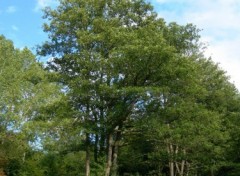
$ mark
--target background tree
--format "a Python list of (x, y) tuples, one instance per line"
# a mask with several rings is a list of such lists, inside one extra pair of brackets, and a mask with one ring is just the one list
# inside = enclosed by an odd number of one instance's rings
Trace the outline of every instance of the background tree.
[(21, 168), (26, 161), (28, 154), (32, 149), (34, 143), (39, 135), (33, 131), (36, 127), (37, 117), (39, 118), (40, 108), (54, 102), (58, 99), (59, 88), (54, 83), (50, 83), (47, 77), (48, 73), (44, 70), (42, 65), (35, 60), (35, 56), (26, 48), (20, 50), (15, 48), (12, 42), (8, 40), (3, 36), (0, 36), (0, 87), (1, 91), (0, 96), (0, 115), (1, 119), (0, 126), (0, 141), (1, 153), (0, 157), (1, 159), (1, 167), (5, 169), (8, 175), (20, 175)]

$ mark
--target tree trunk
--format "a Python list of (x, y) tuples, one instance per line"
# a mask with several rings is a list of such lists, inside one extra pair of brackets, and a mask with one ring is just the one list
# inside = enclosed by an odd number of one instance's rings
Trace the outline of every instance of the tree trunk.
[[(173, 156), (175, 153), (174, 152), (172, 142), (171, 144), (170, 140), (167, 139), (167, 150), (169, 157), (169, 170), (170, 176), (175, 176), (174, 173), (174, 165)], [(168, 124), (167, 125), (167, 126), (170, 130), (170, 125)]]
[(186, 160), (186, 176), (190, 175), (189, 174), (190, 166), (190, 162), (189, 164)]
[[(177, 174), (177, 173), (180, 174), (181, 170), (180, 172), (179, 164), (176, 160), (175, 162), (176, 168), (176, 173), (175, 174)], [(176, 145), (175, 152), (175, 156), (179, 155), (178, 154), (178, 145)]]
[[(100, 107), (100, 124), (101, 122), (100, 128), (99, 130), (100, 132), (99, 137), (98, 141), (99, 139), (99, 156), (104, 156), (106, 153), (107, 144), (106, 133), (106, 128), (104, 124), (102, 124), (102, 123), (104, 120), (104, 111), (103, 107)], [(102, 97), (100, 100), (102, 105), (105, 103), (102, 101)]]
[(114, 145), (113, 156), (112, 171), (112, 175), (115, 176), (117, 175), (118, 164), (117, 163), (118, 154), (120, 139), (121, 141), (121, 129), (122, 125), (119, 127), (118, 125), (115, 129), (116, 132), (117, 130), (116, 135), (116, 137)]
[(94, 151), (94, 158), (95, 162), (98, 162), (98, 148), (99, 140), (99, 136), (97, 133), (95, 137)]
[(170, 171), (170, 176), (175, 176), (174, 173), (174, 162), (170, 161), (169, 163)]
[[(181, 169), (180, 176), (183, 176), (184, 172), (185, 164), (185, 160), (182, 160), (181, 167)], [(184, 158), (186, 154), (186, 150), (184, 148), (183, 150)]]
[(117, 171), (118, 165), (117, 164), (118, 150), (118, 141), (116, 141), (114, 145), (112, 159), (112, 170), (111, 168), (112, 172), (112, 174), (110, 175), (115, 176), (117, 175)]
[(111, 133), (109, 134), (108, 143), (108, 150), (107, 163), (105, 172), (105, 176), (110, 176), (110, 174), (112, 163), (112, 153), (113, 145), (112, 147), (113, 139), (113, 134)]
[(182, 160), (181, 167), (180, 176), (183, 176), (184, 172), (184, 168), (185, 162), (186, 161)]
[(173, 157), (172, 159), (173, 155), (172, 157), (173, 153), (173, 147), (171, 143), (169, 143), (168, 152), (170, 156), (169, 161), (169, 168), (170, 176), (175, 176), (174, 173), (174, 166)]
[(90, 145), (89, 147), (90, 143), (89, 135), (90, 134), (86, 133), (86, 153), (85, 168), (85, 176), (90, 176)]

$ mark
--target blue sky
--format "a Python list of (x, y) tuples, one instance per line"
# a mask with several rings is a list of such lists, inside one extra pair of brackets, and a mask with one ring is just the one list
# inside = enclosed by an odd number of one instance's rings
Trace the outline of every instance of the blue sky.
[[(227, 74), (231, 76), (231, 80), (238, 88), (240, 90), (240, 50), (239, 48), (240, 44), (240, 0), (147, 0), (153, 5), (158, 15), (166, 20), (166, 22), (170, 22), (174, 21), (183, 25), (191, 22), (204, 31), (201, 31), (202, 41), (208, 44), (208, 48), (205, 54), (207, 57), (211, 56), (215, 62), (218, 62), (223, 69), (227, 71)], [(42, 30), (42, 26), (43, 22), (41, 9), (47, 6), (56, 6), (58, 0), (0, 0), (0, 34), (6, 35), (6, 38), (11, 39), (18, 48), (28, 47), (34, 51), (34, 47), (38, 44), (40, 44), (47, 39), (47, 35)]]
[(41, 14), (34, 11), (35, 5), (34, 0), (26, 0), (22, 1), (16, 0), (0, 0), (0, 33), (3, 34), (9, 39), (13, 40), (14, 44), (18, 47), (29, 46), (27, 47), (32, 47), (43, 39), (44, 35), (41, 31), (41, 25), (42, 21), (41, 18)]
[(14, 42), (15, 46), (22, 49), (25, 45), (34, 51), (34, 47), (38, 44), (40, 44), (47, 39), (47, 35), (42, 31), (42, 25), (44, 21), (42, 18), (43, 13), (42, 13), (41, 9), (46, 6), (55, 6), (56, 2), (49, 0), (0, 0), (0, 34), (3, 34), (6, 38), (10, 39)]

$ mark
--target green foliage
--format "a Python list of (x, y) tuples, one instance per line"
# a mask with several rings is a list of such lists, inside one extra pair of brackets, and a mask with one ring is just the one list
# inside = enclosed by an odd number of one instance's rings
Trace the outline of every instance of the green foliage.
[[(26, 155), (31, 149), (30, 143), (35, 141), (38, 135), (36, 130), (38, 123), (34, 122), (39, 119), (40, 114), (42, 114), (41, 108), (54, 103), (59, 97), (59, 89), (54, 82), (51, 83), (48, 77), (48, 73), (44, 70), (42, 65), (35, 60), (35, 56), (26, 48), (21, 50), (14, 48), (13, 43), (2, 36), (0, 36), (0, 86), (1, 90), (0, 97), (0, 115), (1, 119), (0, 126), (0, 142), (1, 153), (0, 157), (1, 161), (1, 168), (5, 168), (6, 173), (9, 175), (22, 175), (22, 170), (25, 166)], [(35, 173), (33, 168), (32, 174), (27, 175), (41, 175)]]
[[(226, 144), (231, 138), (231, 133), (225, 125), (226, 121), (230, 126), (232, 122), (228, 120), (229, 112), (238, 112), (238, 108), (230, 111), (232, 102), (238, 94), (233, 85), (229, 83), (225, 73), (209, 59), (203, 59), (203, 46), (199, 41), (199, 30), (192, 24), (181, 26), (175, 23), (166, 24), (163, 19), (158, 19), (151, 5), (141, 0), (117, 1), (105, 0), (101, 1), (71, 0), (63, 0), (55, 11), (48, 8), (45, 11), (46, 18), (50, 20), (48, 24), (45, 24), (44, 29), (50, 35), (49, 40), (40, 48), (39, 53), (43, 55), (51, 55), (55, 58), (49, 64), (49, 69), (56, 72), (59, 76), (59, 81), (68, 88), (66, 92), (70, 105), (74, 109), (77, 125), (72, 127), (81, 134), (85, 144), (82, 149), (94, 151), (94, 166), (104, 153), (110, 155), (107, 151), (113, 150), (112, 156), (106, 162), (106, 171), (113, 160), (114, 156), (119, 154), (118, 166), (113, 162), (112, 174), (115, 174), (114, 168), (119, 168), (119, 173), (138, 173), (144, 175), (155, 172), (169, 174), (169, 171), (162, 171), (169, 168), (168, 163), (185, 163), (184, 173), (190, 172), (195, 173), (201, 168), (203, 174), (217, 169), (225, 159), (225, 150), (230, 146)], [(112, 135), (113, 141), (108, 140)], [(180, 175), (179, 168), (175, 168)]]
[(14, 48), (13, 43), (1, 36), (0, 43), (0, 167), (4, 168), (8, 175), (28, 176), (33, 175), (39, 176), (112, 175), (231, 175), (236, 175), (239, 171), (239, 141), (239, 94), (235, 87), (230, 83), (224, 71), (209, 59), (203, 58), (204, 45), (199, 42), (199, 30), (193, 24), (181, 25), (174, 23), (166, 24), (164, 20), (158, 18), (151, 5), (142, 0), (62, 0), (56, 9), (45, 8), (45, 18), (49, 20), (44, 26), (44, 30), (49, 34), (49, 40), (38, 48), (38, 53), (45, 56), (50, 55), (54, 58), (49, 62), (46, 70), (41, 63), (35, 62), (35, 56), (26, 48), (22, 50)]

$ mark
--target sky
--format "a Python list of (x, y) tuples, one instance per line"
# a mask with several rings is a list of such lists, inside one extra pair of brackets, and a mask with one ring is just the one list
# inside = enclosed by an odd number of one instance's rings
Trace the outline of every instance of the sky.
[[(231, 77), (230, 81), (234, 83), (240, 91), (240, 10), (240, 0), (146, 0), (152, 4), (159, 17), (164, 18), (167, 23), (172, 22), (177, 22), (178, 24), (185, 25), (188, 23), (192, 23), (202, 30), (200, 33), (202, 42), (206, 43), (208, 47), (205, 53), (206, 57), (210, 57)], [(55, 7), (57, 4), (57, 0), (0, 0), (0, 34), (2, 34), (8, 39), (12, 40), (17, 48), (22, 48), (26, 46), (30, 48), (34, 52), (37, 45), (47, 40), (47, 34), (44, 33), (42, 29), (42, 25), (44, 21), (42, 18), (43, 14), (41, 10), (42, 9), (47, 6)]]

